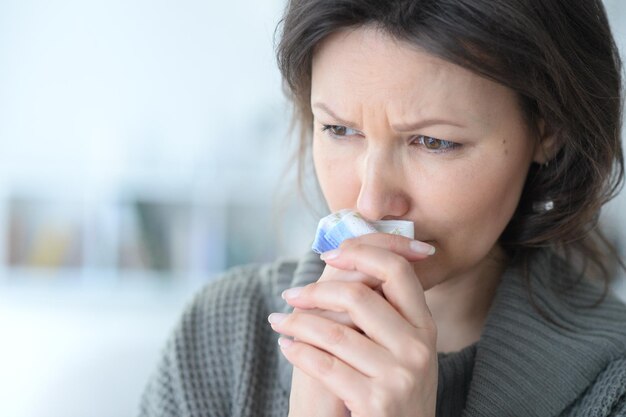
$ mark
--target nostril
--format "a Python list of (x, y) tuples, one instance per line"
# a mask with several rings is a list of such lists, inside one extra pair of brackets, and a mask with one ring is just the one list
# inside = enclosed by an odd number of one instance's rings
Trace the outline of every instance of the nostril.
[(404, 193), (388, 190), (376, 192), (361, 192), (356, 205), (356, 210), (367, 222), (373, 222), (383, 220), (405, 220), (410, 209), (410, 202), (408, 197)]

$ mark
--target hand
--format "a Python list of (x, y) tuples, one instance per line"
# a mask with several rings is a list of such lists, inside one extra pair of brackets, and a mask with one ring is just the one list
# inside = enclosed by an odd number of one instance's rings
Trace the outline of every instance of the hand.
[[(294, 366), (292, 375), (289, 417), (340, 417), (349, 416), (350, 412), (346, 408), (343, 401), (327, 389), (322, 383)], [(427, 257), (431, 253), (432, 247), (420, 242), (413, 242), (417, 249), (411, 249), (411, 240), (401, 236), (377, 233), (363, 236), (345, 241), (343, 247), (353, 244), (365, 243), (385, 248), (405, 257), (408, 261), (418, 261)], [(346, 271), (327, 265), (318, 282), (342, 280), (352, 282), (362, 282), (377, 291), (382, 292), (380, 287), (381, 281), (358, 271)], [(346, 325), (357, 330), (347, 313), (330, 311), (319, 309), (306, 309), (308, 314), (316, 314)], [(293, 312), (303, 312), (303, 309), (295, 308)]]
[[(351, 242), (342, 246), (338, 257), (325, 259), (329, 265), (344, 271), (357, 271), (368, 277), (375, 277), (381, 284), (382, 295), (362, 282), (328, 281), (315, 283), (301, 289), (298, 295), (287, 300), (298, 310), (272, 326), (277, 332), (295, 337), (295, 342), (281, 339), (285, 347), (281, 350), (294, 367), (303, 371), (338, 397), (355, 417), (376, 416), (432, 416), (435, 412), (437, 381), (436, 329), (425, 302), (423, 290), (407, 259), (386, 249), (369, 244)], [(351, 320), (364, 334), (338, 322), (301, 310), (312, 308), (348, 313)]]
[[(343, 248), (353, 245), (363, 244), (376, 246), (385, 249), (402, 256), (410, 263), (419, 261), (427, 258), (434, 253), (434, 247), (423, 242), (412, 240), (403, 236), (384, 233), (373, 233), (350, 239), (344, 241), (341, 246)], [(331, 264), (327, 264), (321, 276), (317, 282), (336, 281), (361, 282), (376, 291), (382, 294), (381, 281), (358, 270), (344, 270), (336, 268)], [(308, 313), (322, 316), (355, 329), (356, 327), (346, 312), (336, 312), (313, 308), (314, 309), (306, 309)]]
[(289, 400), (289, 412), (288, 417), (349, 417), (350, 413), (342, 400), (331, 392), (324, 384), (294, 366), (292, 374), (291, 389)]

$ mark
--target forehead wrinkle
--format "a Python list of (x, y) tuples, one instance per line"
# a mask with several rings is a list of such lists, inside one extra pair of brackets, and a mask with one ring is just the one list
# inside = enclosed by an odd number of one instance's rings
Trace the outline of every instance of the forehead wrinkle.
[[(450, 115), (455, 118), (461, 117), (466, 123), (488, 125), (498, 122), (498, 115), (502, 109), (498, 102), (498, 91), (489, 81), (465, 69), (422, 51), (407, 47), (401, 42), (394, 42), (390, 48), (389, 43), (367, 42), (363, 32), (345, 31), (334, 40), (348, 43), (346, 45), (327, 43), (324, 51), (320, 51), (326, 66), (339, 67), (339, 72), (326, 72), (323, 79), (324, 89), (332, 92), (332, 97), (319, 97), (344, 118), (361, 126), (366, 122), (366, 116), (378, 114), (376, 109), (367, 110), (368, 106), (380, 106), (381, 100), (386, 102), (384, 121), (404, 124), (416, 122), (425, 117), (445, 118)], [(383, 65), (375, 69), (363, 64), (370, 61)], [(319, 56), (314, 56), (314, 67), (318, 62)], [(338, 55), (329, 61), (328, 54)], [(404, 63), (400, 66), (396, 65), (399, 59)], [(406, 120), (394, 120), (399, 116)], [(385, 37), (384, 33), (377, 36)], [(349, 114), (355, 111), (359, 114)]]
[[(370, 105), (376, 108), (385, 108), (385, 120), (389, 125), (398, 124), (412, 124), (428, 118), (446, 118), (451, 112), (455, 116), (461, 113), (465, 114), (467, 110), (460, 112), (457, 105), (458, 99), (453, 92), (459, 89), (459, 80), (454, 77), (450, 78), (445, 70), (443, 71), (426, 71), (428, 78), (412, 77), (401, 83), (388, 85), (383, 88), (376, 86), (374, 80), (369, 82), (371, 89), (365, 88), (368, 94), (355, 96), (362, 100), (361, 106), (366, 107)], [(437, 62), (436, 67), (442, 68)], [(376, 94), (379, 90), (382, 94)]]

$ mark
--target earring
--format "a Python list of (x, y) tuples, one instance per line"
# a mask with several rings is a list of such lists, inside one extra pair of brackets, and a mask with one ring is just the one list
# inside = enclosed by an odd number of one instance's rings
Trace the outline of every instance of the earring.
[(532, 206), (533, 212), (538, 213), (536, 214), (541, 214), (545, 213), (554, 209), (554, 202), (551, 198), (546, 200), (533, 202)]
[[(552, 198), (549, 197), (544, 200), (536, 201), (532, 203), (532, 209), (534, 213), (541, 214), (545, 213), (554, 209), (554, 202)], [(549, 167), (550, 161), (548, 158), (545, 163), (541, 164), (541, 168), (546, 169)]]

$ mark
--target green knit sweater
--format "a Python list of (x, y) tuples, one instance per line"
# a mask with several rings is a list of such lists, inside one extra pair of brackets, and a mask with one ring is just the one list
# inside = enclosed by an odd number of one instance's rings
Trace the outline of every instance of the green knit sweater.
[[(547, 251), (535, 255), (531, 267), (531, 285), (534, 302), (561, 326), (557, 326), (533, 309), (521, 273), (512, 267), (506, 270), (498, 288), (479, 342), (458, 352), (438, 355), (440, 368), (437, 407), (437, 416), (489, 416), (559, 417), (626, 416), (626, 306), (611, 294), (599, 306), (589, 308), (602, 292), (602, 285), (584, 280), (566, 290), (562, 284), (556, 290), (554, 283), (572, 284), (572, 272), (559, 258)], [(140, 416), (287, 417), (292, 367), (277, 349), (277, 335), (267, 323), (267, 316), (274, 311), (291, 311), (279, 296), (284, 289), (316, 281), (325, 266), (312, 251), (297, 261), (282, 259), (271, 264), (246, 266), (233, 268), (199, 292), (187, 307), (164, 349), (160, 363), (147, 385), (141, 400)]]

